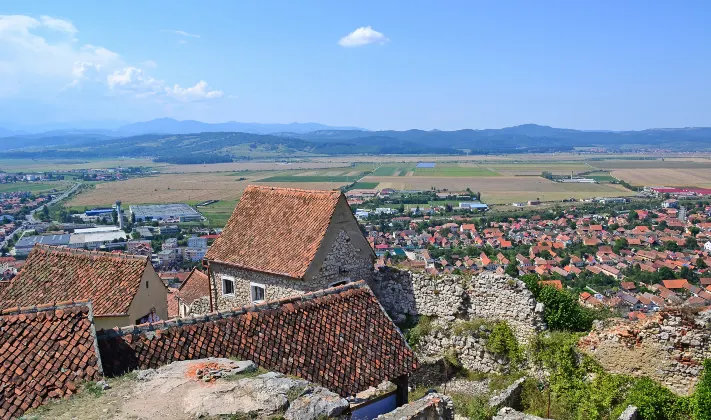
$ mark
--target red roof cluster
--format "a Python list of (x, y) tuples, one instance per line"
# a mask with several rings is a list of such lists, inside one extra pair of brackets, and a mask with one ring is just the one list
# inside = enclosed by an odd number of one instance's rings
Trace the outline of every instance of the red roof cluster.
[(343, 396), (353, 395), (367, 388), (412, 372), (417, 366), (416, 358), (398, 329), (388, 317), (369, 288), (363, 281), (308, 294), (212, 314), (199, 318), (186, 318), (99, 332), (99, 347), (106, 374), (119, 374), (135, 368), (154, 368), (174, 361), (210, 357), (237, 357), (243, 360), (251, 360), (261, 367), (297, 376), (319, 384)]
[(19, 418), (28, 409), (38, 407), (49, 399), (72, 395), (77, 391), (77, 387), (81, 382), (99, 380), (102, 376), (101, 367), (96, 352), (96, 338), (90, 316), (90, 303), (85, 302), (64, 302), (53, 305), (6, 309), (0, 316), (0, 353), (2, 360), (0, 367), (0, 418), (7, 419)]
[(142, 275), (149, 262), (147, 257), (103, 252), (79, 250), (36, 244), (22, 269), (0, 293), (0, 308), (51, 303), (57, 301), (82, 300), (92, 300), (95, 316), (122, 314), (127, 313), (141, 282)]
[(180, 299), (189, 304), (197, 299), (210, 295), (210, 285), (208, 276), (203, 272), (196, 269), (193, 269), (188, 277), (180, 286), (178, 292)]
[(339, 191), (324, 191), (269, 187), (252, 185), (247, 187), (221, 235), (215, 241), (206, 254), (206, 259), (248, 269), (296, 278), (302, 278), (313, 260), (325, 235), (338, 201), (344, 195)]

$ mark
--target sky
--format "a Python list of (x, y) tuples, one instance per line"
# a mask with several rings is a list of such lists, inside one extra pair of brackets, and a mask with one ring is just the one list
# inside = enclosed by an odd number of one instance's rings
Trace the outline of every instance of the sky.
[(6, 2), (0, 12), (0, 128), (58, 123), (79, 126), (107, 126), (166, 117), (214, 122), (234, 121), (272, 123), (309, 122), (374, 129), (428, 129), (497, 128), (529, 123), (580, 129), (626, 130), (665, 127), (711, 126), (711, 2), (704, 1), (486, 1), (269, 1), (126, 1), (116, 2), (35, 0), (31, 2)]

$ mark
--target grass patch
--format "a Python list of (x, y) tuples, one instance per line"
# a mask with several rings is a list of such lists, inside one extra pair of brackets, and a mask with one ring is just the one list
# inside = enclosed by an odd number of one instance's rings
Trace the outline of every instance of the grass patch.
[(197, 207), (197, 210), (206, 217), (211, 228), (215, 228), (224, 227), (235, 208), (237, 204), (238, 200), (224, 200), (205, 206)]
[(231, 381), (235, 381), (247, 378), (252, 378), (270, 372), (262, 367), (257, 367), (256, 369), (249, 371), (227, 375), (222, 377), (224, 380)]
[(414, 176), (450, 177), (478, 177), (485, 176), (483, 177), (499, 176), (499, 173), (486, 168), (471, 166), (448, 166), (438, 165), (433, 168), (414, 168)]
[(476, 318), (471, 320), (457, 323), (452, 327), (452, 333), (458, 336), (473, 335), (477, 335), (481, 333), (480, 329), (484, 326), (490, 331), (493, 325), (490, 321), (488, 321), (482, 318)]
[(0, 193), (25, 191), (32, 192), (42, 192), (51, 191), (53, 188), (59, 191), (67, 189), (68, 183), (63, 182), (51, 183), (34, 183), (16, 182), (18, 183), (0, 184)]
[(286, 175), (278, 175), (258, 180), (260, 182), (292, 182), (296, 183), (313, 182), (350, 182), (359, 178), (362, 177), (362, 173), (351, 176), (330, 176), (320, 175), (308, 176)]
[(415, 349), (418, 345), (422, 338), (428, 335), (432, 332), (434, 328), (432, 318), (427, 316), (422, 315), (419, 318), (416, 325), (405, 332), (405, 336), (409, 345)]
[(354, 184), (352, 188), (355, 189), (375, 189), (380, 184), (377, 182), (358, 182)]

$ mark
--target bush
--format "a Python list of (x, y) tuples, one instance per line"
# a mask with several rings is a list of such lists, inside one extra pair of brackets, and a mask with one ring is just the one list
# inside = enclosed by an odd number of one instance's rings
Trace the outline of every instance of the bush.
[(496, 324), (489, 336), (486, 346), (489, 351), (497, 356), (507, 358), (512, 366), (514, 367), (522, 362), (523, 358), (523, 352), (512, 330), (504, 320)]
[(408, 330), (405, 334), (407, 342), (412, 348), (416, 348), (419, 344), (422, 338), (430, 334), (433, 328), (432, 322), (432, 318), (424, 315), (419, 317), (416, 325)]
[(703, 370), (702, 372), (694, 394), (695, 414), (697, 420), (711, 420), (711, 359), (706, 359), (703, 364)]
[(691, 417), (690, 402), (688, 398), (680, 397), (648, 378), (642, 377), (633, 385), (628, 394), (625, 405), (632, 404), (638, 408), (640, 417), (645, 420), (653, 420), (682, 419)]
[(475, 318), (468, 321), (459, 322), (455, 324), (452, 328), (452, 333), (458, 336), (471, 335), (475, 335), (479, 333), (482, 326), (486, 326), (490, 330), (492, 326), (492, 323), (482, 318)]

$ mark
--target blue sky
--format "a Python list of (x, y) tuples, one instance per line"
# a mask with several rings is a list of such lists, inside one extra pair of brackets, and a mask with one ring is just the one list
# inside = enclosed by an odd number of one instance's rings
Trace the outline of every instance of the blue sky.
[(313, 122), (378, 129), (429, 129), (494, 128), (529, 123), (584, 129), (633, 129), (711, 125), (711, 2), (613, 1), (581, 2), (561, 1), (431, 2), (419, 1), (300, 2), (290, 1), (179, 1), (66, 2), (38, 1), (5, 3), (0, 20), (0, 125), (117, 120), (134, 122), (160, 117), (208, 121), (279, 122)]

